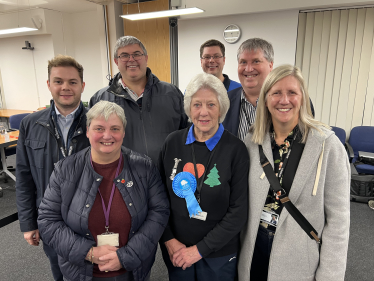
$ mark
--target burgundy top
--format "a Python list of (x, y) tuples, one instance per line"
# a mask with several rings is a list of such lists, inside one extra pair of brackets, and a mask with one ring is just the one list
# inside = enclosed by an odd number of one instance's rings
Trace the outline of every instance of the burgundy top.
[[(129, 212), (120, 192), (116, 186), (115, 190), (109, 216), (109, 232), (119, 233), (119, 247), (124, 247), (127, 243), (131, 225), (131, 217)], [(107, 208), (119, 159), (114, 162), (109, 164), (98, 164), (92, 161), (94, 169), (99, 175), (103, 176), (103, 178), (99, 188), (105, 204), (105, 208)], [(104, 212), (102, 206), (102, 200), (98, 191), (88, 219), (88, 226), (97, 244), (97, 236), (106, 232)], [(123, 268), (117, 271), (105, 272), (100, 271), (97, 264), (94, 264), (93, 275), (95, 277), (113, 277), (123, 274), (127, 271)], [(121, 162), (120, 172), (123, 168), (123, 161)]]

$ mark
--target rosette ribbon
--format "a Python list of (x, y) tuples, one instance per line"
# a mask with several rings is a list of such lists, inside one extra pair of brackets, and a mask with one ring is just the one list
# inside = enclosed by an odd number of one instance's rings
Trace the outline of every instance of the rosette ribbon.
[(202, 210), (198, 203), (194, 194), (196, 190), (197, 184), (196, 178), (190, 173), (188, 172), (179, 172), (175, 177), (172, 183), (173, 190), (176, 195), (181, 198), (184, 198), (186, 201), (187, 209), (189, 213), (190, 218), (194, 215), (198, 215)]

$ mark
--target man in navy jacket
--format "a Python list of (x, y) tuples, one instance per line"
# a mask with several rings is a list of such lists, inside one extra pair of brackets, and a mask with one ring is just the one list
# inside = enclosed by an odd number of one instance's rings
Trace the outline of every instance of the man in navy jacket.
[(242, 86), (239, 83), (229, 79), (228, 75), (222, 73), (225, 62), (225, 47), (219, 40), (212, 39), (205, 42), (201, 45), (200, 50), (201, 66), (204, 72), (214, 75), (222, 81), (227, 91), (231, 91)]

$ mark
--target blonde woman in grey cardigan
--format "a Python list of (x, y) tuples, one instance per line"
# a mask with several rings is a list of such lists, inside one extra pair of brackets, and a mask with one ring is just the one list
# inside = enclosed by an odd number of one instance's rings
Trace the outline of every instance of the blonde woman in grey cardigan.
[[(296, 67), (289, 65), (283, 65), (273, 70), (264, 82), (258, 101), (256, 120), (245, 140), (250, 156), (249, 187), (249, 205), (248, 222), (243, 232), (238, 268), (240, 281), (259, 281), (263, 280), (276, 281), (285, 281), (344, 280), (348, 244), (350, 215), (349, 202), (350, 167), (343, 145), (327, 125), (313, 119), (310, 111), (309, 98), (300, 70)], [(313, 234), (305, 232), (282, 202), (287, 196), (314, 229)], [(274, 183), (280, 183), (281, 191), (275, 194), (260, 162), (259, 144), (263, 149), (263, 153), (272, 167), (267, 174), (275, 173)]]

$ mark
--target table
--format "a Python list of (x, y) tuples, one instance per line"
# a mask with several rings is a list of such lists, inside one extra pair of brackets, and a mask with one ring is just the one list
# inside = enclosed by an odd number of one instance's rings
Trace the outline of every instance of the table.
[(5, 152), (5, 148), (12, 145), (17, 144), (19, 133), (18, 129), (17, 131), (13, 131), (8, 133), (10, 138), (9, 142), (5, 142), (4, 136), (0, 135), (0, 149), (1, 159), (3, 167), (3, 169), (0, 173), (4, 172), (11, 178), (15, 181), (16, 181), (16, 177), (7, 169), (6, 159)]
[(13, 115), (27, 113), (32, 113), (35, 111), (25, 110), (9, 109), (0, 109), (0, 117), (3, 117), (8, 118)]

